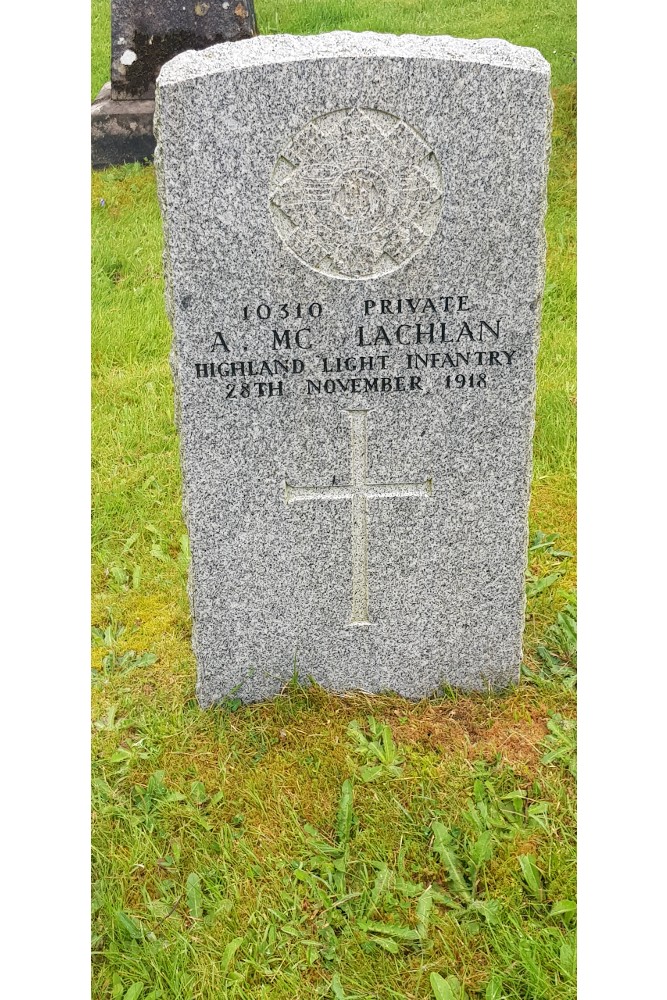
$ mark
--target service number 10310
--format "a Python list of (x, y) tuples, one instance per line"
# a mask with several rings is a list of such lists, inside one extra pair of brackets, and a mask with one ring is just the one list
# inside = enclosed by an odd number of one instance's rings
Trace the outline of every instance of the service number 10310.
[(307, 304), (298, 303), (292, 304), (287, 303), (274, 305), (262, 303), (256, 306), (243, 305), (243, 317), (246, 321), (256, 316), (259, 320), (277, 319), (294, 319), (308, 318), (318, 319), (322, 313), (322, 305), (317, 302)]

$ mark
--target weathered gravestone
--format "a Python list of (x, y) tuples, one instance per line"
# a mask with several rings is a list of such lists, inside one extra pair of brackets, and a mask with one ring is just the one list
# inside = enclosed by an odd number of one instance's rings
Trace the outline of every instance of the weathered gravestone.
[(155, 81), (162, 65), (179, 53), (191, 49), (199, 50), (217, 43), (252, 37), (256, 32), (254, 0), (167, 0), (111, 0), (111, 81), (103, 87), (92, 106), (91, 129), (93, 166), (99, 168), (118, 163), (137, 161), (153, 155), (155, 144), (153, 128)]
[(551, 113), (548, 64), (537, 51), (498, 41), (335, 32), (317, 37), (266, 37), (176, 57), (159, 74), (157, 103), (159, 188), (164, 221), (168, 308), (174, 331), (172, 356), (180, 431), (185, 513), (192, 550), (190, 587), (200, 703), (204, 706), (231, 694), (250, 700), (274, 695), (296, 670), (330, 689), (394, 690), (411, 697), (426, 695), (445, 683), (469, 689), (501, 686), (518, 678), (524, 613), (524, 580), (537, 350), (545, 260), (544, 214)]

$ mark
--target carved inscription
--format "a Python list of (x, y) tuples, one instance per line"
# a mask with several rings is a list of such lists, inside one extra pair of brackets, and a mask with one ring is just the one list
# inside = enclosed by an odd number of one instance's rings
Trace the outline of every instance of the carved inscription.
[(279, 156), (271, 178), (269, 199), (271, 215), (280, 237), (297, 258), (316, 271), (341, 279), (360, 279), (388, 274), (411, 259), (432, 238), (440, 219), (443, 191), (442, 172), (434, 152), (415, 129), (390, 113), (360, 107), (337, 110), (312, 120), (295, 134)]
[(359, 301), (358, 324), (350, 328), (339, 342), (331, 339), (330, 318), (321, 302), (252, 302), (240, 306), (241, 324), (233, 320), (223, 329), (206, 335), (207, 355), (192, 363), (193, 376), (231, 401), (255, 399), (280, 400), (298, 393), (313, 397), (363, 397), (408, 392), (414, 399), (425, 393), (458, 390), (491, 390), (515, 376), (523, 353), (502, 316), (480, 312), (467, 294), (432, 294), (424, 296)]

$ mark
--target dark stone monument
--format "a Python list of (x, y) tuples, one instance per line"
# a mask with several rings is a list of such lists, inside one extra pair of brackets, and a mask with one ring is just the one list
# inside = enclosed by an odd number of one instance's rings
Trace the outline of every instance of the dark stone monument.
[(152, 157), (155, 147), (153, 128), (155, 81), (162, 65), (183, 51), (202, 49), (217, 43), (249, 38), (257, 34), (253, 0), (123, 0), (112, 0), (111, 46), (111, 81), (106, 83), (94, 101), (91, 111), (91, 128), (92, 166), (96, 169)]

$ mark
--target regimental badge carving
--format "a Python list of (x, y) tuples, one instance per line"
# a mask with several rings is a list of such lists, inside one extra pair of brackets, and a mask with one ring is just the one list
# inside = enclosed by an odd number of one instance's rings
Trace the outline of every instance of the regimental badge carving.
[(282, 240), (296, 257), (316, 271), (341, 279), (363, 279), (387, 274), (409, 261), (433, 236), (440, 218), (443, 196), (442, 171), (434, 152), (418, 132), (396, 116), (367, 108), (351, 108), (334, 111), (312, 120), (295, 134), (278, 157), (271, 177), (269, 201), (273, 222)]

